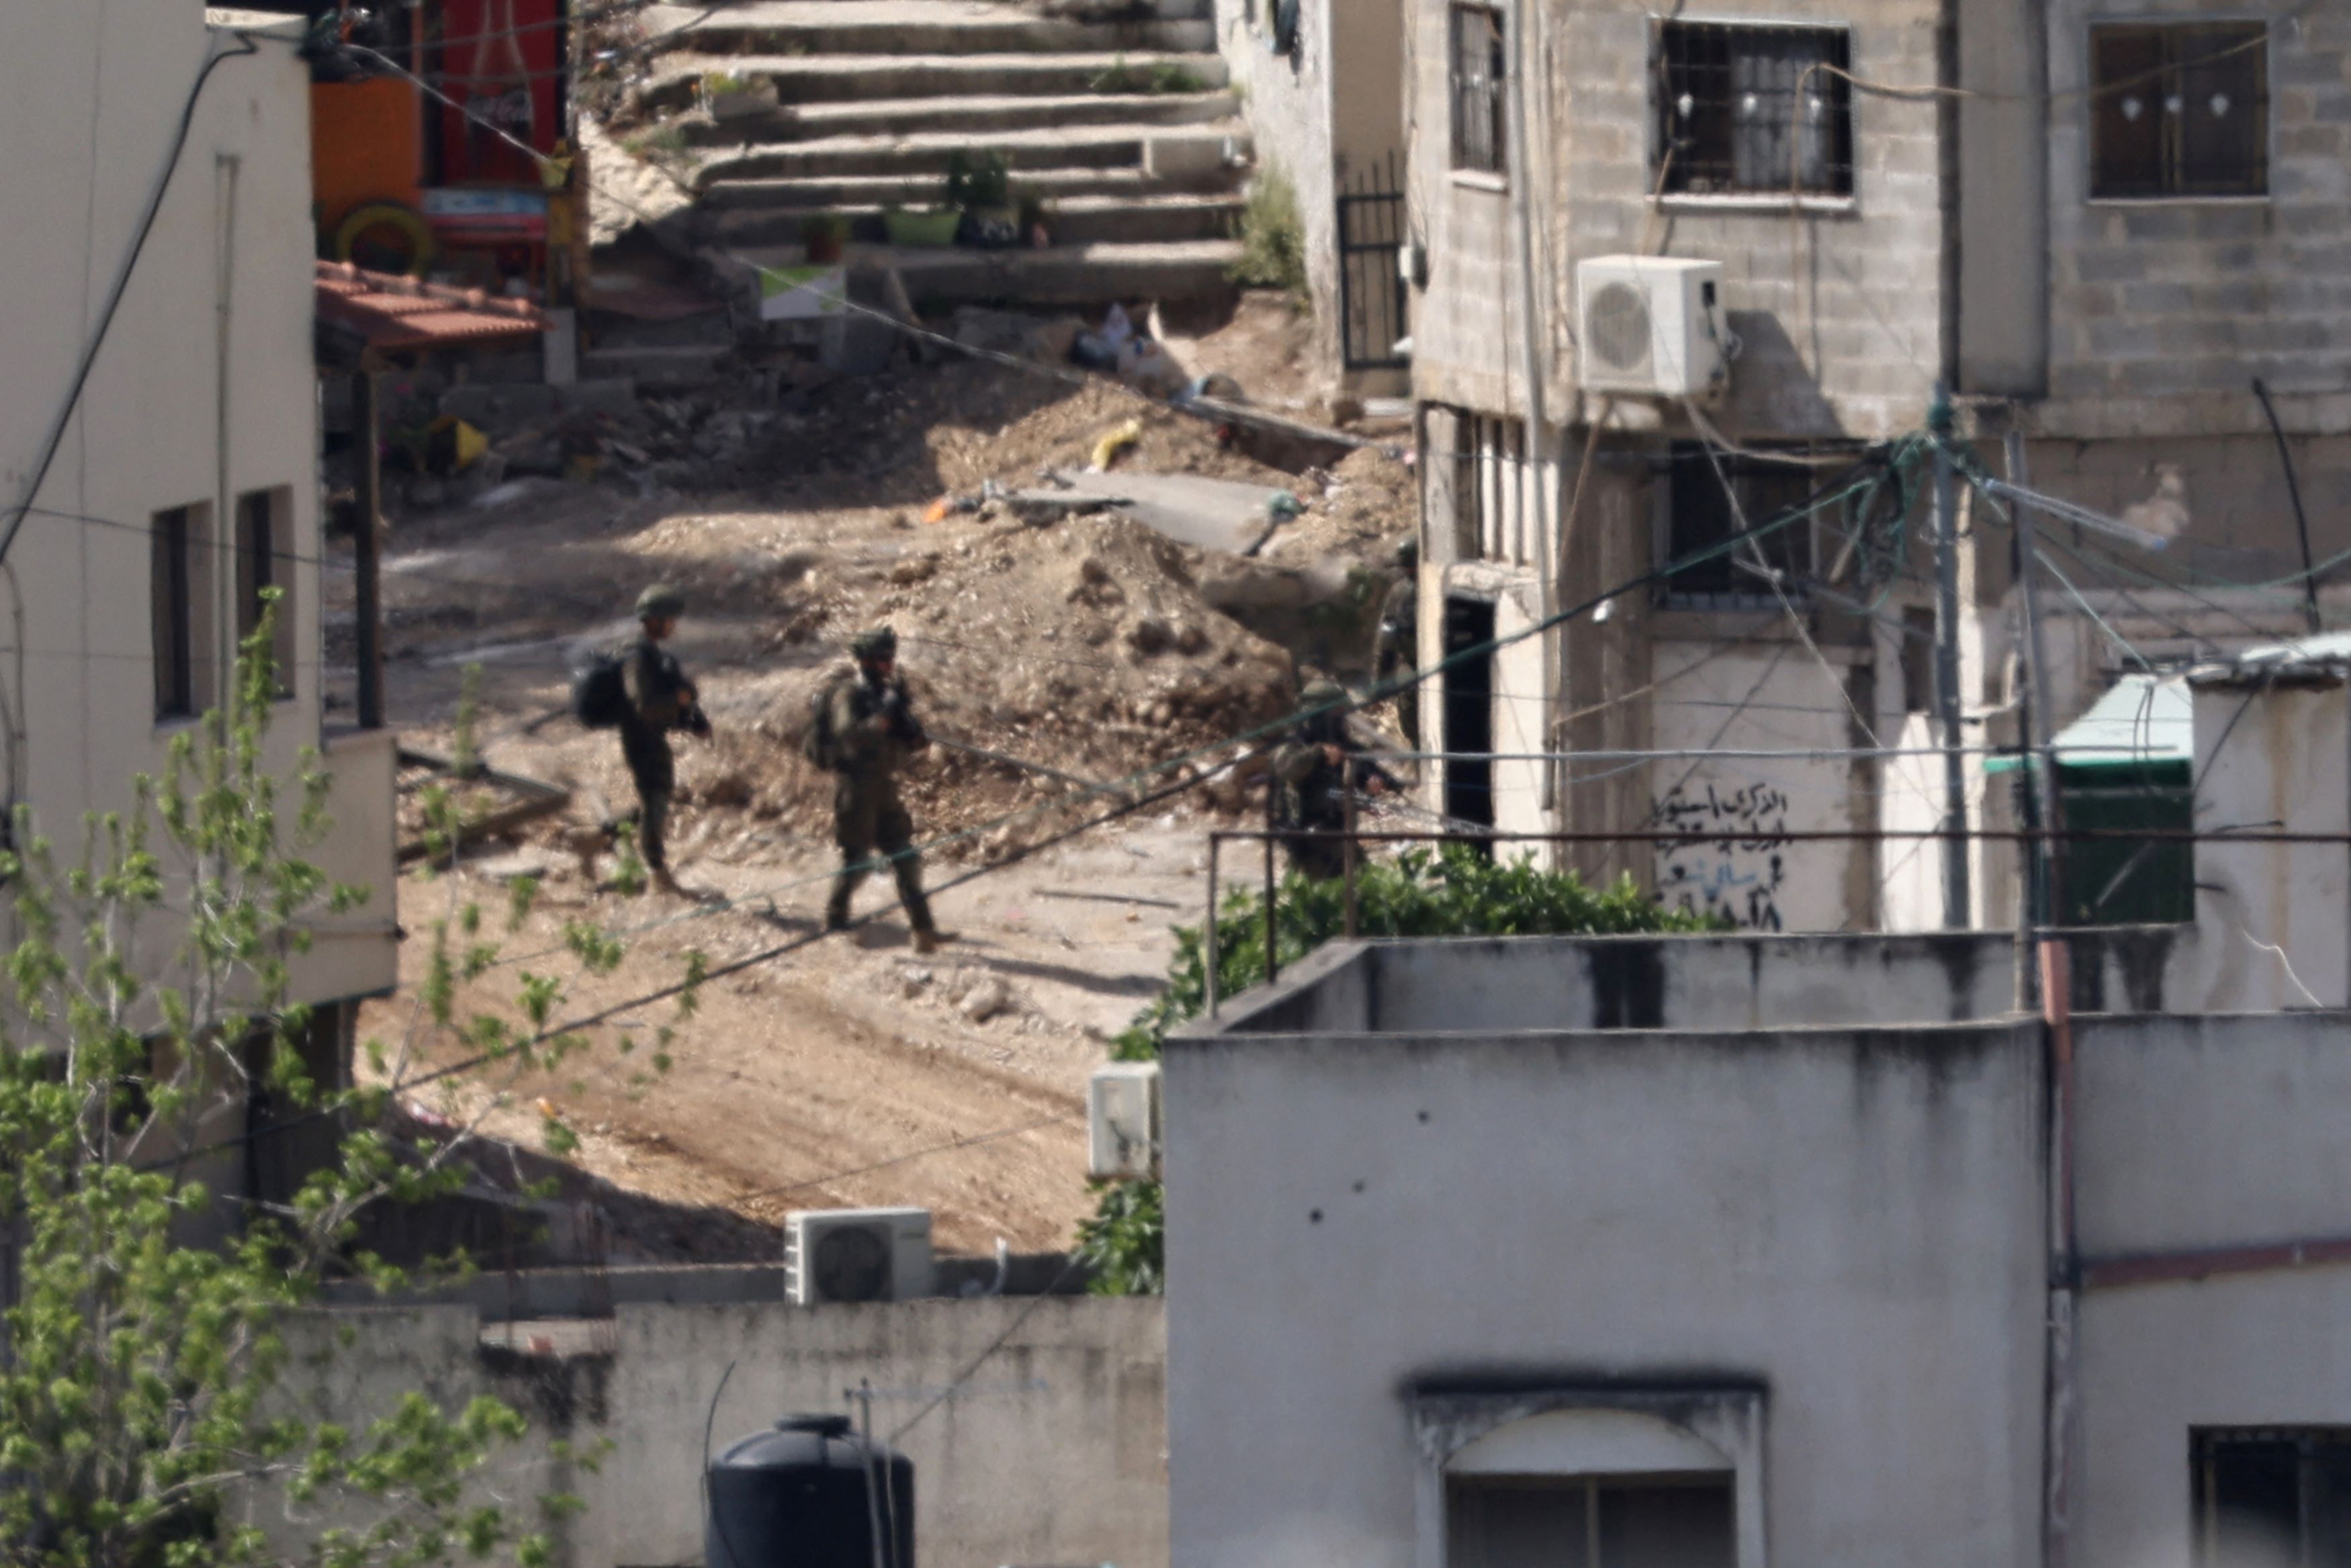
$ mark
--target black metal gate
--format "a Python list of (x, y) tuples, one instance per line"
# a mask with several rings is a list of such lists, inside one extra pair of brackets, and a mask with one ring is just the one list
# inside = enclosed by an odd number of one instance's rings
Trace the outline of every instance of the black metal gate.
[(1408, 286), (1399, 269), (1399, 254), (1405, 241), (1405, 202), (1394, 156), (1384, 164), (1357, 176), (1353, 187), (1337, 197), (1338, 236), (1341, 264), (1343, 361), (1347, 369), (1402, 368), (1410, 361), (1396, 347), (1407, 335)]

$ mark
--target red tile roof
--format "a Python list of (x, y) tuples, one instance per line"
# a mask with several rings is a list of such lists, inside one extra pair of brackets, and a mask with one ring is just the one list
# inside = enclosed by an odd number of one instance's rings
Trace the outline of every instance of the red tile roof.
[(348, 263), (319, 262), (316, 275), (316, 310), (321, 319), (360, 333), (371, 348), (393, 351), (475, 346), (528, 338), (547, 329), (549, 323), (543, 312), (528, 302), (494, 296), (478, 290), (461, 290), (360, 269)]

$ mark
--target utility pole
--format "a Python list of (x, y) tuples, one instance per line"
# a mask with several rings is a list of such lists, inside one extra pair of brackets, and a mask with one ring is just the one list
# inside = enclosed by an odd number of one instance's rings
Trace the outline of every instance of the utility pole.
[[(2012, 499), (2022, 607), (2026, 636), (2026, 744), (2029, 752), (2028, 771), (2038, 828), (2053, 836), (2058, 827), (2048, 670), (2037, 601), (2036, 510), (2019, 496)], [(2033, 925), (2052, 928), (2062, 921), (2062, 842), (2053, 836), (2044, 838), (2036, 857), (2029, 862), (2036, 875), (2028, 884), (2028, 907)], [(2003, 439), (2007, 483), (2021, 491), (2030, 485), (2022, 433), (2011, 426)], [(2021, 927), (2018, 935), (2021, 945), (2028, 933)]]
[(1937, 386), (1928, 423), (1936, 440), (1934, 494), (1937, 556), (1936, 696), (1945, 754), (1944, 928), (1966, 929), (1970, 922), (1963, 739), (1961, 726), (1959, 575), (1955, 470), (1949, 448), (1954, 419), (1946, 389)]

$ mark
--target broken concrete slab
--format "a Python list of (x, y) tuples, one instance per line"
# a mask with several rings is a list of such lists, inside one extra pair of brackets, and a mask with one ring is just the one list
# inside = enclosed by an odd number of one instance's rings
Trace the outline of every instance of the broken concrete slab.
[(1102, 473), (1071, 472), (1053, 476), (1078, 494), (1103, 497), (1123, 514), (1171, 539), (1200, 548), (1238, 555), (1251, 550), (1274, 525), (1270, 508), (1275, 497), (1287, 493), (1267, 486), (1194, 475), (1119, 472)]

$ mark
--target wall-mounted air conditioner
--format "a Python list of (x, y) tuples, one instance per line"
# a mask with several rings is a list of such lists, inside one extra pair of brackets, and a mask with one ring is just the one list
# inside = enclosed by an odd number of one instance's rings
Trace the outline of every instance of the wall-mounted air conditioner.
[(1089, 1137), (1090, 1174), (1097, 1179), (1147, 1178), (1158, 1175), (1160, 1132), (1160, 1069), (1157, 1062), (1113, 1063), (1096, 1070), (1089, 1080)]
[(1584, 259), (1575, 267), (1580, 382), (1584, 390), (1674, 398), (1695, 397), (1714, 389), (1728, 377), (1728, 337), (1719, 300), (1720, 263), (1667, 257), (1616, 255)]
[(932, 1217), (926, 1209), (797, 1210), (786, 1214), (785, 1298), (793, 1304), (847, 1303), (904, 1300), (929, 1293), (933, 1282)]

